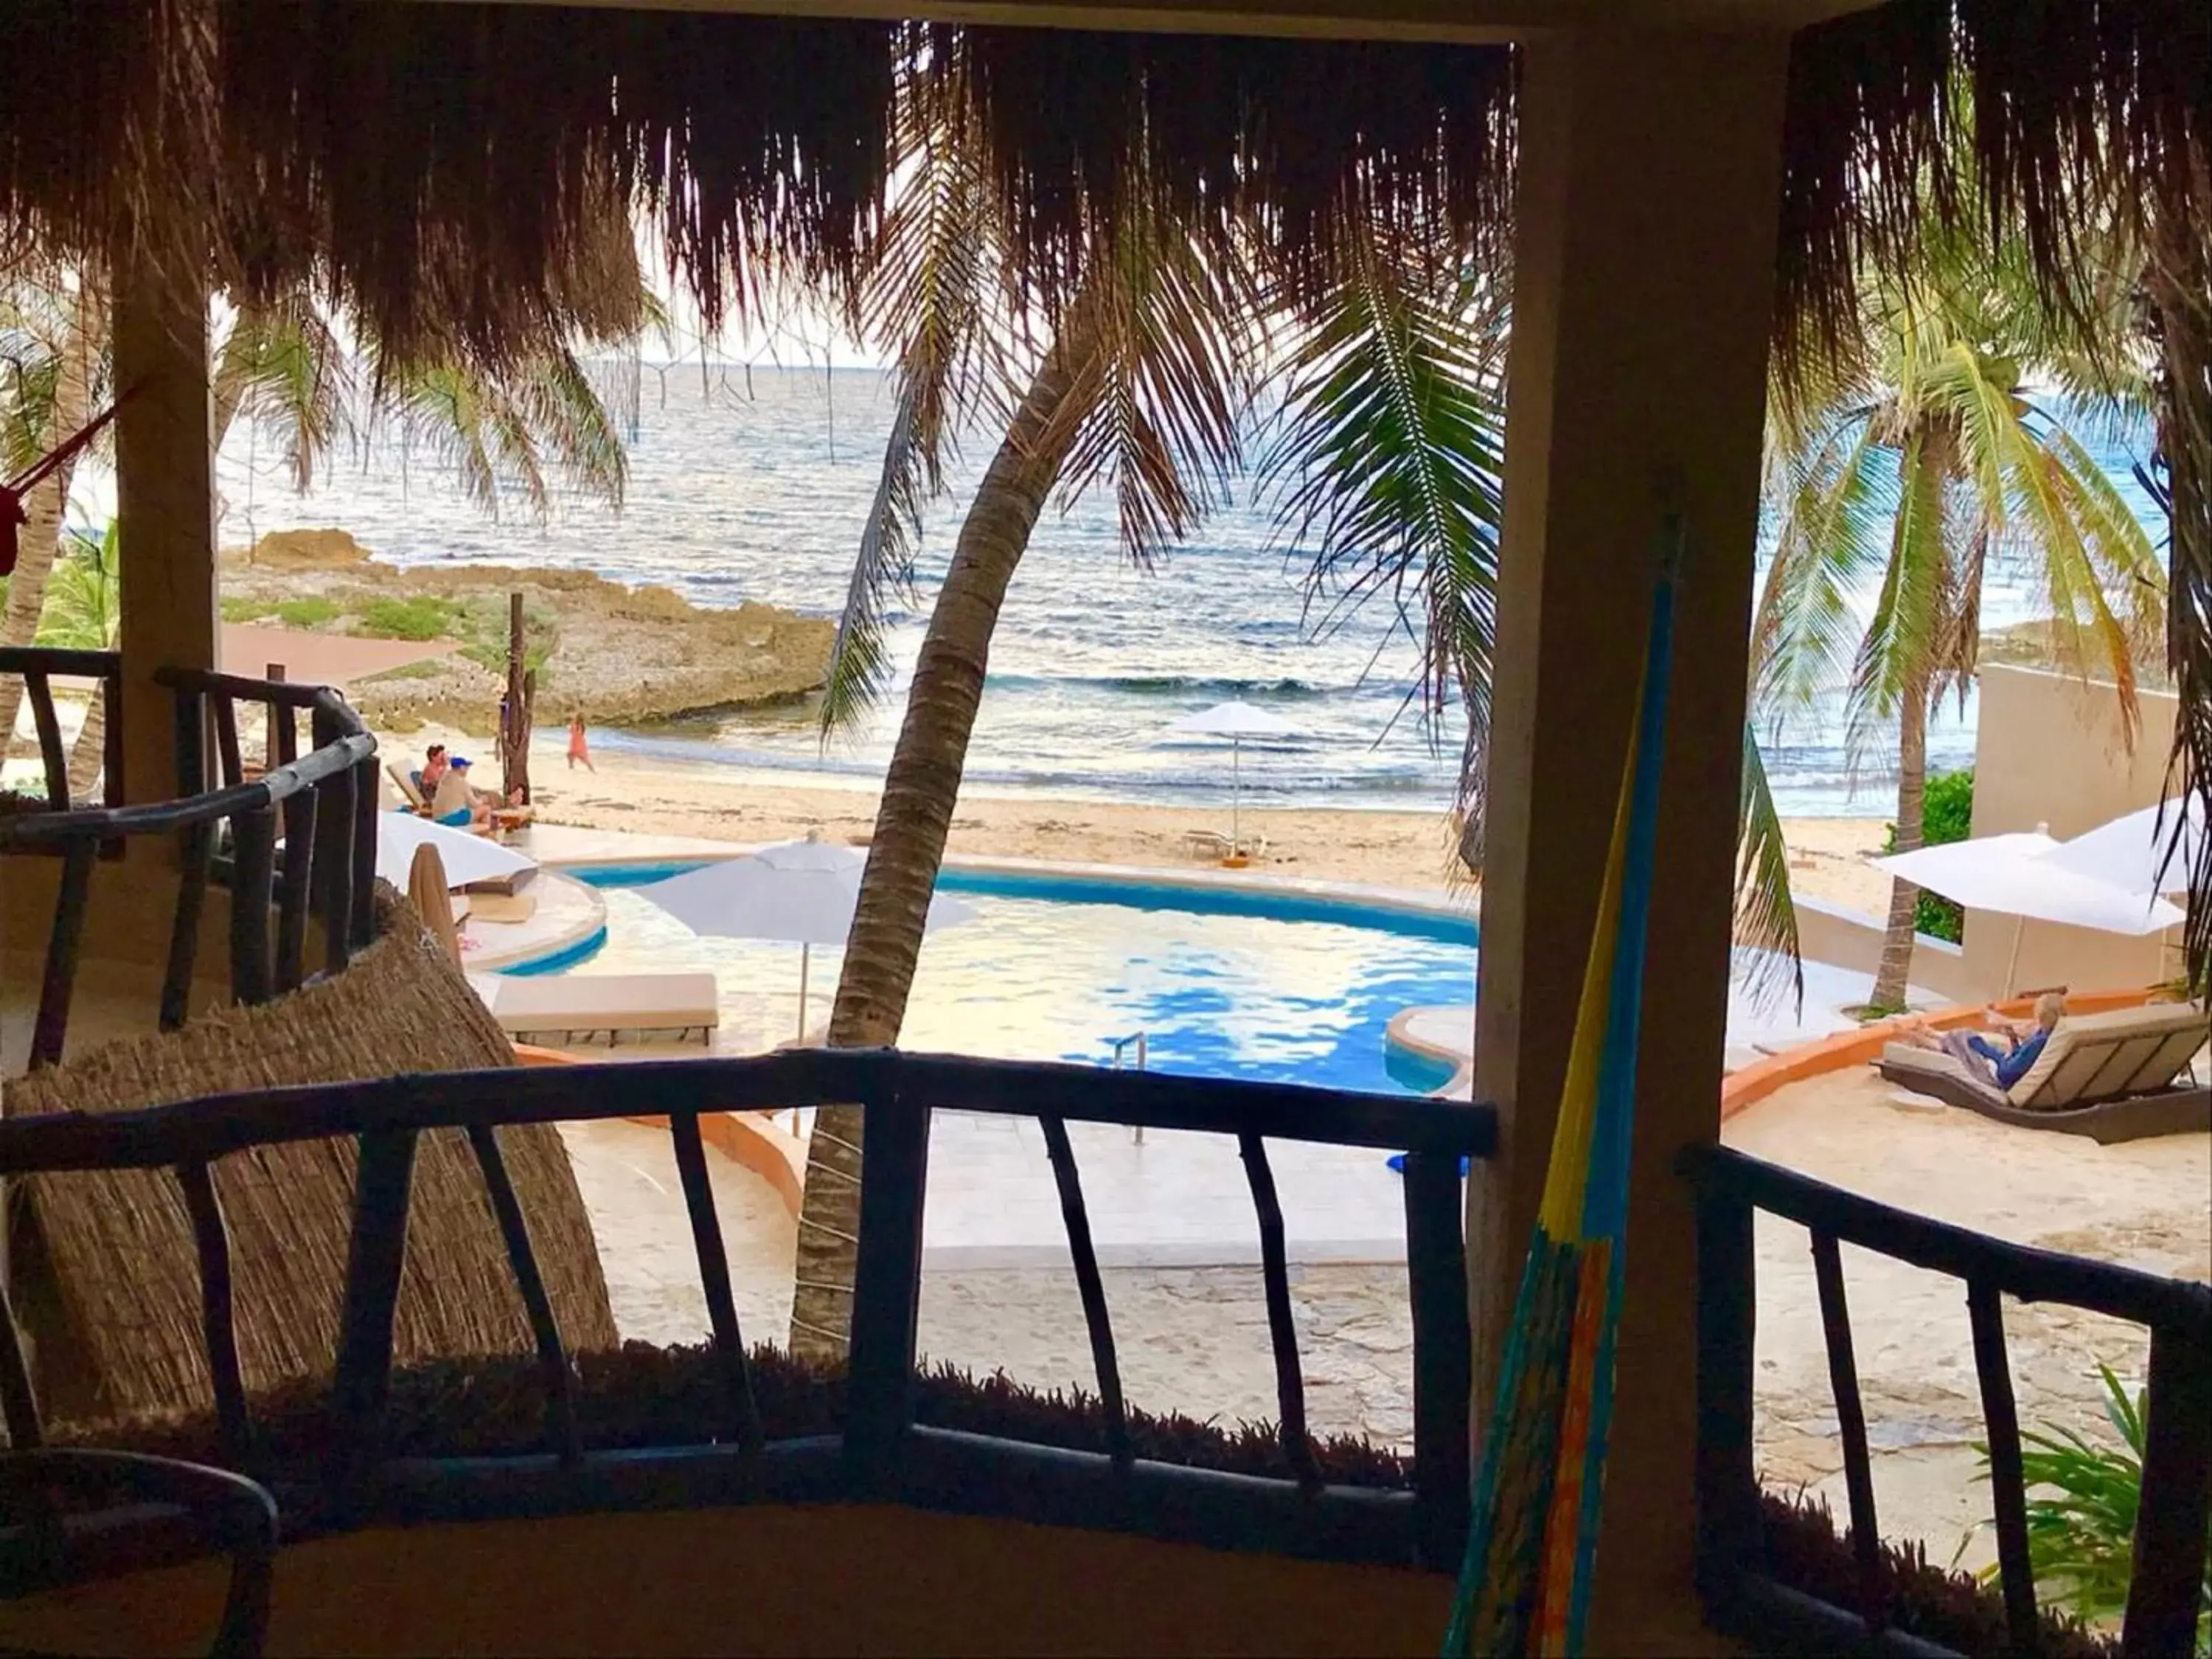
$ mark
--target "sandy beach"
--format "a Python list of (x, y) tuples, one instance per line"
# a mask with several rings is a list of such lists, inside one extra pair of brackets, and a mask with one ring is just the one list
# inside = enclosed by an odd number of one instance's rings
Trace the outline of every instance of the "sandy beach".
[[(864, 844), (873, 830), (876, 791), (826, 778), (795, 783), (781, 775), (594, 748), (595, 772), (568, 769), (558, 733), (543, 736), (532, 754), (532, 789), (542, 821), (579, 827), (760, 843), (797, 838), (817, 830), (826, 838)], [(1191, 862), (1188, 836), (1195, 830), (1228, 830), (1226, 808), (1147, 805), (971, 789), (963, 793), (948, 850), (956, 854), (1158, 866)], [(1247, 806), (1241, 816), (1245, 836), (1264, 836), (1268, 850), (1255, 866), (1285, 875), (1422, 890), (1450, 886), (1456, 868), (1450, 829), (1442, 812)], [(1887, 827), (1881, 819), (1809, 818), (1788, 821), (1794, 887), (1800, 896), (1879, 915), (1887, 904), (1889, 880), (1864, 862), (1881, 848)], [(495, 780), (483, 739), (431, 725), (404, 734), (380, 734), (383, 754), (418, 765), (427, 744), (441, 741), (485, 761), (485, 782)]]

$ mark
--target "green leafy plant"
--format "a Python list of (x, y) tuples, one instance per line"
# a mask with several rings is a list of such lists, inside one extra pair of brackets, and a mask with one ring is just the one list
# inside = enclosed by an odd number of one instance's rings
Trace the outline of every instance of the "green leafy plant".
[[(2106, 1416), (2121, 1443), (2118, 1446), (2094, 1443), (2072, 1429), (2049, 1426), (2021, 1432), (2023, 1474), (2029, 1492), (2027, 1516), (2031, 1565), (2040, 1592), (2092, 1624), (2118, 1619), (2125, 1609), (2133, 1564), (2133, 1543), (2142, 1487), (2147, 1399), (2142, 1389), (2130, 1394), (2109, 1367), (2100, 1364)], [(2212, 1540), (2208, 1542), (2196, 1646), (2198, 1655), (2212, 1654)], [(1984, 1478), (1988, 1479), (1987, 1448), (1983, 1445)], [(1997, 1569), (1991, 1565), (1981, 1576), (1993, 1578)]]
[(460, 620), (459, 608), (450, 601), (432, 595), (413, 595), (404, 599), (380, 598), (370, 600), (362, 611), (356, 631), (365, 636), (422, 641), (453, 635)]
[[(1967, 839), (1971, 832), (1974, 778), (1972, 767), (1929, 777), (1925, 787), (1922, 815), (1923, 847), (1950, 843)], [(1924, 889), (1917, 895), (1916, 933), (1956, 944), (1963, 940), (1963, 908)], [(1886, 855), (1898, 851), (1896, 825), (1890, 824), (1883, 850)]]

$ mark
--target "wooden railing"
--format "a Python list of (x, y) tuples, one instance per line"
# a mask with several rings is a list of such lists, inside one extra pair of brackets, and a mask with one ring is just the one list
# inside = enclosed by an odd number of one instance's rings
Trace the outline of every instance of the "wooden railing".
[[(52, 683), (55, 678), (93, 680), (106, 708), (102, 757), (103, 798), (107, 805), (119, 805), (123, 798), (121, 658), (118, 652), (34, 647), (0, 648), (0, 678), (16, 676), (24, 681), (25, 697), (32, 710), (46, 792), (46, 811), (68, 811), (73, 805), (70, 780), (70, 754), (63, 744)], [(0, 749), (13, 744), (13, 731), (0, 734)]]
[[(229, 976), (233, 998), (252, 1005), (297, 987), (307, 975), (306, 945), (311, 915), (322, 921), (327, 969), (336, 972), (371, 935), (377, 799), (375, 741), (343, 698), (331, 689), (166, 668), (155, 677), (173, 693), (176, 798), (161, 803), (0, 814), (0, 854), (46, 852), (62, 860), (29, 1063), (35, 1068), (55, 1062), (64, 1045), (94, 866), (103, 853), (139, 839), (175, 841), (180, 871), (158, 1015), (163, 1030), (182, 1024), (198, 966), (201, 921), (211, 878), (230, 887)], [(53, 718), (47, 675), (72, 671), (57, 659), (103, 653), (0, 653), (0, 670), (24, 672), (47, 755), (50, 799), (67, 802), (66, 769), (58, 738), (44, 741)], [(267, 714), (268, 763), (252, 776), (240, 746), (238, 714), (241, 703), (260, 703)], [(302, 753), (298, 726), (307, 716), (309, 747)]]
[[(264, 1472), (236, 1347), (230, 1249), (210, 1165), (257, 1146), (344, 1135), (358, 1143), (358, 1170), (325, 1466), (309, 1485), (275, 1479), (288, 1534), (366, 1522), (862, 1497), (1327, 1559), (1455, 1566), (1468, 1520), (1469, 1354), (1460, 1160), (1493, 1151), (1496, 1115), (1482, 1105), (1049, 1064), (1021, 1064), (875, 1051), (811, 1050), (743, 1059), (438, 1075), (246, 1095), (122, 1114), (32, 1116), (0, 1122), (0, 1177), (125, 1168), (171, 1170), (193, 1224), (204, 1296), (204, 1333), (226, 1464), (249, 1474)], [(1109, 1309), (1068, 1127), (1078, 1121), (1236, 1136), (1257, 1215), (1286, 1480), (1151, 1462), (1134, 1455)], [(596, 1450), (580, 1442), (570, 1362), (494, 1131), (501, 1125), (623, 1119), (645, 1108), (668, 1119), (722, 1384), (723, 1419), (714, 1443)], [(1036, 1118), (1047, 1138), (1108, 1427), (1105, 1453), (1080, 1452), (917, 1425), (913, 1407), (929, 1125), (934, 1107)], [(839, 1103), (864, 1106), (866, 1146), (842, 1434), (773, 1440), (763, 1431), (699, 1128), (702, 1113)], [(1413, 1490), (1358, 1490), (1325, 1482), (1305, 1431), (1304, 1378), (1292, 1316), (1284, 1225), (1267, 1151), (1270, 1139), (1402, 1151), (1413, 1346)], [(387, 1457), (383, 1437), (413, 1164), (419, 1136), (441, 1127), (469, 1135), (534, 1334), (546, 1401), (542, 1455), (500, 1458)], [(0, 1322), (0, 1405), (15, 1446), (40, 1444), (42, 1431), (12, 1312)]]
[[(2147, 1327), (2150, 1334), (2145, 1456), (2122, 1644), (2130, 1659), (2191, 1655), (2203, 1585), (2212, 1496), (2212, 1286), (2014, 1244), (1875, 1201), (1719, 1146), (1694, 1148), (1683, 1164), (1698, 1206), (1698, 1537), (1700, 1588), (1714, 1623), (1748, 1639), (1805, 1651), (1944, 1652), (1898, 1628), (1888, 1598), (1868, 1434), (1840, 1257), (1843, 1243), (1961, 1281), (1984, 1417), (1999, 1571), (2010, 1650), (2031, 1655), (2042, 1644), (2039, 1603), (2031, 1565), (2022, 1449), (2002, 1316), (2004, 1297), (2083, 1309)], [(1857, 1594), (1850, 1607), (1824, 1602), (1776, 1581), (1765, 1566), (1753, 1435), (1756, 1279), (1753, 1218), (1762, 1211), (1808, 1229), (1841, 1442)]]

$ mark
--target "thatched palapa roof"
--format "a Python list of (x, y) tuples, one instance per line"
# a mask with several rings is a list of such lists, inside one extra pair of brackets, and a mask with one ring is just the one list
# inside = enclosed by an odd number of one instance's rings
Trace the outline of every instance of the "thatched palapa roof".
[(955, 64), (969, 71), (994, 169), (1018, 228), (1016, 276), (1044, 297), (1064, 288), (1090, 226), (1114, 222), (1120, 191), (1139, 176), (1179, 206), (1269, 210), (1291, 249), (1322, 246), (1338, 205), (1357, 199), (1464, 231), (1502, 218), (1508, 201), (1508, 49), (983, 30), (657, 10), (355, 0), (9, 0), (0, 23), (0, 220), (62, 248), (139, 247), (174, 258), (185, 242), (222, 285), (252, 292), (318, 277), (394, 350), (459, 338), (485, 353), (513, 352), (587, 307), (615, 202), (653, 224), (710, 324), (766, 279), (793, 275), (842, 291), (886, 191), (896, 102)]
[[(3, 0), (0, 19), (0, 246), (27, 234), (49, 252), (185, 261), (246, 298), (312, 277), (368, 325), (391, 360), (433, 347), (509, 358), (608, 315), (629, 258), (626, 213), (651, 222), (710, 325), (764, 284), (790, 276), (843, 299), (884, 204), (899, 108), (957, 73), (976, 142), (1008, 209), (1010, 282), (1048, 312), (1110, 240), (1129, 191), (1148, 191), (1202, 221), (1240, 217), (1279, 244), (1291, 274), (1322, 270), (1347, 224), (1407, 223), (1453, 252), (1503, 231), (1512, 197), (1514, 58), (1509, 46), (1071, 32), (439, 0)], [(2021, 239), (2054, 295), (2087, 282), (2082, 234), (2117, 225), (2182, 277), (2156, 305), (2168, 365), (2212, 363), (2212, 330), (2197, 274), (2212, 270), (2212, 6), (2204, 0), (1895, 0), (1800, 31), (1791, 48), (1775, 328), (1785, 352), (1833, 342), (1849, 330), (1863, 262), (1900, 262), (1930, 220), (1975, 218)], [(2212, 423), (2201, 373), (2168, 375), (2167, 454), (2174, 467), (2173, 655), (2198, 789), (2212, 787)], [(2191, 935), (2195, 959), (2212, 965), (2212, 902)]]

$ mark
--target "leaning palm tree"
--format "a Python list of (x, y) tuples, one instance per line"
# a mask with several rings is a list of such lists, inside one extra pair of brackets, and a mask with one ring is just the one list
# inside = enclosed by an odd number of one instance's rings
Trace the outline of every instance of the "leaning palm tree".
[[(2062, 326), (2009, 277), (2004, 257), (1936, 244), (1910, 277), (1869, 276), (1863, 308), (1868, 334), (1858, 358), (1771, 404), (1766, 487), (1778, 538), (1757, 609), (1753, 646), (1756, 702), (1778, 715), (1844, 686), (1851, 754), (1863, 762), (1879, 743), (1894, 744), (1899, 851), (1921, 846), (1928, 714), (1944, 694), (1965, 695), (1976, 668), (1984, 576), (1993, 561), (2011, 560), (2029, 574), (2050, 615), (2052, 649), (2067, 667), (2108, 672), (2132, 728), (2138, 663), (2147, 659), (2161, 630), (2163, 580), (2149, 538), (2093, 453), (2080, 423), (2087, 398), (2112, 409), (2124, 400), (2108, 352), (2094, 382), (2084, 378), (2080, 323)], [(1917, 890), (1901, 879), (1893, 884), (1885, 945), (1869, 1005), (1883, 1011), (1902, 1007), (1911, 962)]]
[[(1127, 552), (1145, 562), (1195, 524), (1211, 499), (1207, 479), (1236, 459), (1248, 359), (1235, 323), (1255, 314), (1237, 264), (1210, 256), (1189, 227), (1146, 206), (1144, 191), (1131, 190), (1121, 222), (1091, 243), (1048, 343), (1024, 351), (1023, 321), (997, 276), (998, 198), (965, 142), (957, 66), (940, 66), (929, 97), (910, 100), (901, 125), (902, 191), (876, 246), (865, 305), (868, 321), (896, 339), (900, 398), (845, 611), (825, 710), (831, 721), (848, 719), (886, 686), (883, 597), (908, 580), (921, 506), (941, 483), (943, 459), (963, 420), (999, 416), (1005, 431), (963, 523), (915, 663), (904, 718), (890, 760), (829, 1029), (832, 1047), (892, 1043), (902, 1024), (981, 694), (997, 614), (1049, 497), (1111, 489)], [(821, 1109), (812, 1131), (798, 1242), (790, 1346), (801, 1357), (835, 1361), (847, 1346), (855, 1249), (862, 1115), (856, 1105)]]

